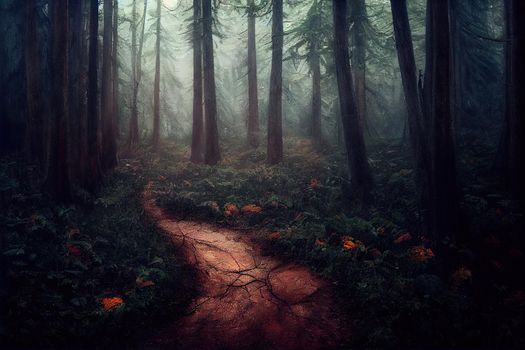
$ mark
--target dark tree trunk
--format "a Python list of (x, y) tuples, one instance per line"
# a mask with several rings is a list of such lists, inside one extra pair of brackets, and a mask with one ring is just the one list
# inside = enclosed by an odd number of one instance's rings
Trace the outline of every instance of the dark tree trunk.
[(282, 75), (283, 53), (283, 0), (273, 0), (272, 21), (272, 61), (270, 83), (270, 91), (268, 103), (268, 129), (267, 160), (270, 164), (276, 164), (281, 162), (283, 158), (282, 118)]
[(119, 39), (118, 28), (119, 22), (118, 7), (119, 5), (118, 0), (114, 0), (113, 19), (113, 41), (112, 56), (113, 62), (112, 62), (113, 96), (113, 121), (114, 133), (117, 140), (120, 138), (120, 125), (119, 116), (120, 112), (119, 103), (119, 62), (118, 51)]
[(408, 16), (406, 0), (391, 0), (391, 5), (395, 38), (405, 98), (405, 102), (408, 116), (408, 128), (415, 166), (416, 180), (418, 187), (420, 206), (425, 210), (428, 204), (428, 176), (429, 166), (427, 163), (429, 155), (427, 142), (422, 132), (423, 118), (424, 118), (419, 96), (416, 68), (411, 30)]
[(204, 82), (205, 127), (205, 149), (204, 160), (207, 165), (216, 165), (220, 160), (219, 137), (218, 133), (217, 116), (216, 94), (214, 66), (213, 37), (212, 26), (213, 28), (212, 9), (212, 4), (211, 0), (203, 0), (202, 4), (203, 14), (203, 60)]
[(311, 61), (312, 79), (312, 106), (311, 135), (314, 146), (318, 149), (321, 147), (322, 143), (321, 108), (321, 102), (322, 104), (321, 95), (321, 74), (320, 59), (317, 47), (315, 46), (313, 56)]
[(103, 170), (109, 170), (117, 165), (117, 151), (113, 117), (114, 110), (113, 103), (112, 58), (112, 52), (113, 48), (112, 39), (113, 32), (112, 28), (113, 18), (113, 0), (104, 0), (104, 24), (103, 47), (102, 78), (101, 94), (102, 130), (102, 152), (101, 163)]
[(430, 212), (431, 216), (430, 225), (432, 231), (433, 241), (439, 248), (446, 238), (455, 240), (459, 232), (459, 191), (456, 172), (456, 161), (453, 116), (451, 104), (452, 95), (451, 80), (452, 72), (449, 13), (449, 0), (428, 0), (427, 6), (431, 6), (431, 26), (432, 30), (431, 47), (433, 57), (432, 74), (431, 132), (430, 136), (431, 144), (431, 157), (432, 163)]
[(98, 103), (98, 0), (90, 0), (89, 46), (88, 81), (87, 110), (87, 164), (85, 177), (89, 188), (93, 190), (98, 183), (101, 177), (100, 153), (99, 132)]
[(154, 150), (158, 150), (160, 141), (160, 45), (161, 39), (160, 35), (161, 29), (161, 0), (157, 0), (157, 13), (156, 36), (156, 60), (155, 71), (154, 86), (154, 90), (153, 123), (152, 143)]
[(352, 188), (357, 197), (365, 203), (370, 199), (370, 194), (373, 184), (371, 172), (366, 153), (366, 147), (356, 101), (349, 55), (348, 38), (347, 0), (333, 0), (334, 27), (335, 35), (335, 61), (342, 121), (345, 141), (352, 183)]
[(251, 147), (256, 148), (259, 146), (259, 126), (258, 103), (258, 85), (257, 70), (256, 47), (256, 31), (255, 27), (256, 21), (255, 5), (254, 0), (249, 0), (248, 5), (248, 93), (249, 97), (248, 116), (248, 143)]
[(425, 69), (424, 74), (423, 89), (421, 93), (423, 102), (423, 110), (424, 116), (423, 131), (426, 137), (428, 137), (430, 133), (431, 108), (432, 98), (432, 89), (433, 85), (432, 76), (432, 72), (434, 63), (433, 48), (433, 31), (432, 22), (433, 10), (427, 0), (426, 17), (425, 24), (426, 22), (425, 45)]
[(195, 163), (201, 163), (203, 160), (204, 136), (203, 131), (203, 95), (202, 72), (202, 15), (201, 11), (202, 7), (202, 0), (194, 0), (193, 3), (194, 14), (193, 23), (193, 102), (193, 117), (192, 134), (191, 157), (191, 161)]
[(365, 26), (367, 21), (365, 0), (355, 0), (350, 2), (350, 20), (353, 25), (352, 32), (353, 53), (352, 58), (352, 62), (354, 66), (355, 76), (355, 89), (357, 105), (362, 124), (366, 129), (367, 121), (367, 110), (366, 87), (366, 53), (367, 47)]
[(84, 88), (82, 85), (82, 61), (83, 49), (82, 37), (83, 25), (82, 0), (71, 1), (69, 5), (70, 32), (69, 45), (69, 128), (68, 132), (69, 136), (68, 144), (70, 171), (70, 179), (74, 182), (80, 185), (84, 185), (83, 180), (83, 171), (82, 166), (85, 160), (81, 158), (81, 150), (83, 145), (81, 143), (81, 134), (83, 111), (82, 99)]
[(129, 131), (128, 146), (131, 149), (139, 143), (140, 135), (139, 136), (138, 113), (138, 92), (140, 85), (142, 73), (141, 65), (142, 63), (142, 54), (145, 30), (145, 24), (147, 12), (147, 0), (144, 1), (142, 21), (141, 34), (138, 45), (138, 53), (137, 50), (137, 29), (138, 25), (137, 21), (136, 0), (133, 0), (133, 14), (132, 45), (132, 71), (133, 89), (131, 114)]
[(43, 166), (46, 158), (45, 149), (43, 122), (44, 113), (42, 96), (41, 71), (40, 53), (38, 47), (39, 42), (37, 32), (37, 0), (26, 0), (25, 56), (27, 108), (26, 142), (26, 150), (29, 160), (34, 161)]
[(507, 42), (506, 49), (507, 62), (506, 73), (506, 99), (507, 143), (507, 151), (508, 157), (507, 166), (509, 187), (514, 198), (523, 201), (525, 196), (525, 153), (525, 124), (523, 116), (525, 109), (525, 69), (524, 65), (525, 55), (525, 27), (522, 22), (525, 17), (525, 2), (518, 0), (505, 0)]
[(67, 146), (68, 134), (68, 69), (68, 14), (69, 0), (63, 0), (61, 1), (55, 0), (50, 2), (49, 10), (51, 19), (52, 41), (52, 57), (51, 66), (52, 88), (52, 115), (50, 116), (49, 149), (49, 158), (46, 177), (47, 188), (56, 199), (60, 201), (64, 201), (70, 199), (70, 183), (68, 171)]

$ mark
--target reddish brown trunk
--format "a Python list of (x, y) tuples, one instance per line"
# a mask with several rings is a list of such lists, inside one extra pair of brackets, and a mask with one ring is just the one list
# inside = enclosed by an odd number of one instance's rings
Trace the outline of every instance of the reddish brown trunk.
[(203, 142), (204, 138), (203, 131), (203, 98), (202, 75), (202, 17), (201, 19), (202, 0), (194, 0), (193, 3), (194, 14), (193, 23), (193, 102), (193, 117), (192, 134), (191, 157), (191, 161), (195, 163), (201, 163), (203, 160)]
[(276, 164), (281, 162), (283, 158), (282, 118), (282, 72), (283, 50), (283, 0), (273, 0), (272, 25), (272, 60), (270, 84), (270, 91), (268, 103), (268, 131), (267, 160), (269, 164)]

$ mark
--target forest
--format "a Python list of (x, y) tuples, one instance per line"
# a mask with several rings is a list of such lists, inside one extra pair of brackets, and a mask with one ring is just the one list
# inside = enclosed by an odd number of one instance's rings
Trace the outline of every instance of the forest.
[(186, 349), (219, 350), (408, 348), (467, 349), (507, 349), (524, 347), (525, 311), (525, 22), (524, 0), (0, 0), (0, 349)]

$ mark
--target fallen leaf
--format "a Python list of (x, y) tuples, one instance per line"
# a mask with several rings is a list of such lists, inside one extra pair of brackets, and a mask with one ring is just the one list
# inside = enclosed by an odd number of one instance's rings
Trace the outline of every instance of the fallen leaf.
[(413, 238), (412, 237), (410, 233), (405, 233), (396, 238), (394, 242), (395, 244), (399, 244), (403, 242), (409, 241)]
[(272, 232), (269, 236), (270, 239), (273, 240), (279, 239), (281, 236), (279, 231), (276, 231)]
[(315, 241), (315, 245), (321, 247), (325, 246), (326, 244), (327, 243), (323, 240), (317, 239)]
[(73, 244), (69, 243), (67, 243), (66, 246), (67, 249), (70, 254), (77, 257), (81, 255), (81, 252), (80, 248)]
[(352, 239), (354, 238), (348, 237), (343, 240), (343, 249), (346, 250), (354, 250), (359, 248), (363, 246), (362, 242)]
[(154, 282), (150, 280), (146, 280), (141, 277), (138, 277), (136, 280), (136, 286), (139, 288), (143, 288), (153, 286), (156, 284)]
[(316, 189), (318, 187), (318, 183), (319, 184), (317, 179), (313, 178), (314, 179), (311, 179), (309, 187), (312, 189)]
[(425, 262), (435, 257), (434, 253), (433, 252), (430, 248), (426, 248), (423, 246), (415, 246), (417, 247), (412, 247), (409, 252), (409, 256), (410, 260), (420, 262)]
[(112, 297), (110, 298), (103, 298), (101, 301), (101, 303), (105, 311), (110, 311), (115, 309), (119, 307), (124, 304), (123, 299), (119, 297)]

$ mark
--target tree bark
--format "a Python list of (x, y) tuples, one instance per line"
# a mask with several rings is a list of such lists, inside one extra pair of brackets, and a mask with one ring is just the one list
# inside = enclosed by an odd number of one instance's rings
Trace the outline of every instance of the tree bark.
[(101, 177), (100, 152), (99, 129), (98, 96), (98, 5), (98, 0), (90, 0), (89, 47), (88, 80), (87, 113), (87, 158), (86, 179), (88, 188), (93, 190), (98, 183)]
[(322, 144), (322, 134), (321, 117), (322, 109), (321, 102), (322, 104), (321, 95), (321, 73), (320, 60), (319, 53), (315, 47), (313, 55), (311, 62), (312, 76), (312, 107), (311, 134), (314, 145), (318, 150)]
[(138, 92), (140, 85), (142, 74), (141, 63), (142, 65), (142, 54), (144, 39), (146, 15), (147, 15), (147, 0), (144, 0), (141, 34), (138, 45), (138, 53), (137, 50), (137, 29), (138, 25), (137, 21), (136, 0), (133, 0), (133, 19), (132, 42), (132, 76), (133, 84), (132, 107), (129, 131), (128, 146), (130, 149), (137, 145), (140, 139), (138, 121)]
[(102, 76), (101, 96), (102, 126), (102, 152), (101, 163), (103, 170), (109, 170), (117, 165), (117, 151), (113, 117), (114, 110), (113, 103), (112, 58), (112, 52), (113, 48), (112, 41), (113, 29), (112, 31), (113, 15), (113, 4), (112, 0), (104, 0), (104, 20)]
[(373, 182), (371, 172), (366, 153), (366, 148), (356, 100), (350, 63), (348, 43), (348, 22), (347, 18), (348, 4), (346, 0), (333, 0), (334, 29), (335, 33), (335, 61), (342, 121), (345, 141), (353, 191), (357, 197), (365, 204), (369, 201)]
[(449, 13), (449, 0), (428, 0), (427, 6), (431, 6), (431, 24), (432, 28), (431, 47), (433, 58), (432, 73), (431, 77), (432, 83), (431, 122), (431, 158), (432, 164), (431, 189), (430, 193), (431, 197), (431, 225), (433, 240), (439, 249), (443, 242), (447, 238), (454, 240), (458, 238), (459, 228), (459, 189), (457, 181), (455, 145), (453, 115), (451, 103), (452, 96), (451, 81), (452, 72)]
[(259, 145), (259, 126), (258, 103), (258, 86), (257, 69), (256, 46), (256, 26), (255, 28), (256, 21), (255, 4), (254, 0), (248, 0), (248, 93), (249, 97), (248, 116), (248, 144), (253, 148), (257, 148)]
[(49, 158), (46, 177), (46, 184), (48, 189), (55, 199), (62, 201), (66, 201), (70, 199), (70, 183), (68, 171), (67, 147), (68, 115), (68, 27), (68, 13), (69, 1), (65, 0), (59, 1), (55, 0), (50, 2), (49, 13), (50, 11), (52, 34), (52, 58), (51, 65), (52, 87), (52, 115), (50, 116), (49, 149)]
[(193, 18), (193, 115), (192, 136), (191, 157), (191, 161), (195, 163), (199, 163), (203, 162), (204, 135), (203, 124), (203, 95), (202, 72), (202, 0), (193, 0), (193, 7), (194, 11)]
[(37, 32), (37, 0), (27, 0), (25, 4), (26, 10), (25, 49), (25, 56), (27, 108), (26, 143), (26, 152), (29, 160), (34, 161), (43, 166), (45, 162), (45, 148), (43, 122), (44, 113), (42, 96), (41, 71), (41, 67), (40, 56), (38, 46), (39, 42)]
[(525, 123), (523, 117), (525, 106), (524, 98), (525, 94), (525, 69), (524, 65), (525, 55), (525, 30), (522, 22), (525, 17), (525, 2), (517, 0), (505, 0), (507, 42), (506, 47), (506, 110), (507, 132), (508, 137), (507, 142), (507, 147), (508, 161), (506, 162), (508, 171), (508, 180), (509, 188), (513, 197), (523, 202), (525, 195), (525, 183), (523, 179), (525, 178)]
[(119, 103), (119, 59), (118, 54), (119, 36), (118, 32), (119, 20), (118, 8), (119, 4), (118, 0), (114, 0), (113, 19), (113, 37), (112, 60), (113, 98), (113, 123), (114, 133), (117, 140), (120, 139), (120, 123), (119, 116), (120, 112)]
[(355, 0), (350, 2), (350, 20), (353, 24), (352, 33), (353, 52), (352, 59), (354, 65), (355, 75), (355, 88), (357, 105), (362, 124), (365, 129), (367, 129), (367, 110), (366, 87), (366, 55), (367, 45), (365, 27), (367, 21), (366, 12), (365, 0)]
[(270, 83), (270, 90), (268, 104), (268, 128), (267, 161), (271, 164), (277, 164), (281, 162), (283, 158), (282, 118), (282, 75), (283, 53), (283, 41), (284, 37), (283, 26), (283, 0), (273, 0), (272, 23), (272, 61)]
[(216, 93), (214, 65), (213, 38), (213, 34), (212, 29), (213, 25), (212, 10), (212, 4), (211, 0), (203, 0), (202, 4), (203, 14), (203, 54), (204, 88), (205, 122), (205, 151), (204, 160), (207, 165), (216, 165), (220, 160), (219, 137), (218, 133), (217, 116)]
[(154, 90), (154, 101), (153, 116), (154, 118), (153, 123), (152, 144), (155, 151), (157, 151), (159, 147), (160, 139), (160, 45), (161, 39), (160, 35), (161, 29), (161, 0), (157, 0), (157, 13), (156, 36), (156, 62), (155, 67)]
[(412, 40), (412, 35), (407, 10), (406, 0), (391, 0), (391, 5), (395, 39), (405, 98), (405, 102), (408, 116), (408, 128), (415, 167), (416, 182), (418, 187), (420, 207), (425, 210), (428, 204), (429, 166), (427, 162), (429, 155), (428, 146), (423, 134), (423, 111), (420, 102), (416, 69), (416, 65)]

